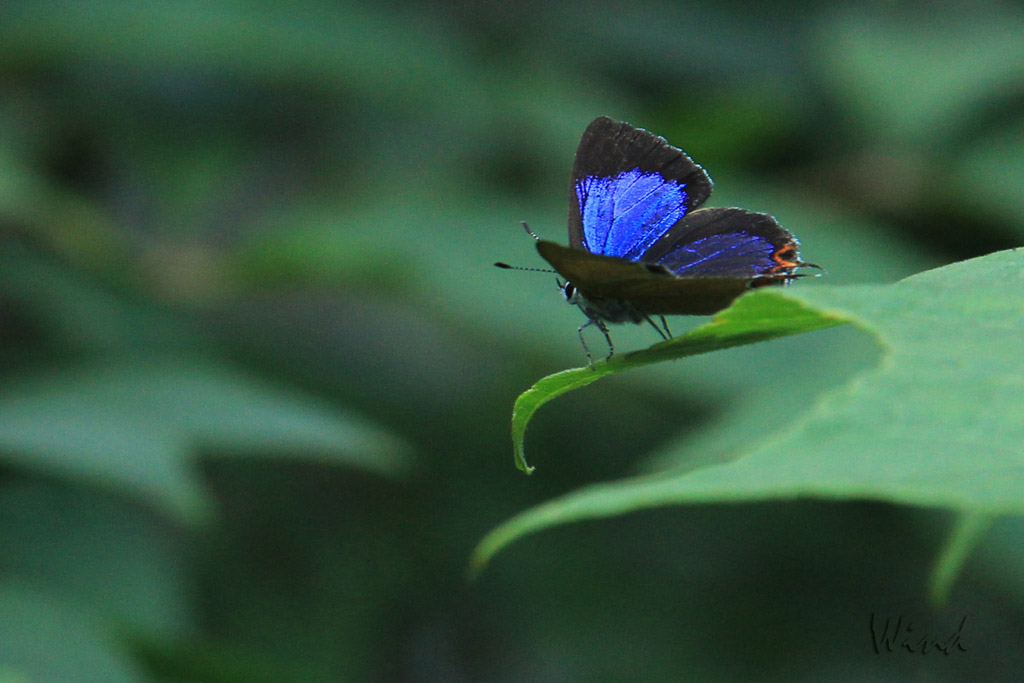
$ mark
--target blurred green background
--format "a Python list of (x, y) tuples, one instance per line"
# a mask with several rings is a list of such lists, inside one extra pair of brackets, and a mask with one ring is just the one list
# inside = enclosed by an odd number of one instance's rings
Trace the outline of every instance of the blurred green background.
[[(1021, 244), (1024, 224), (1024, 7), (1007, 2), (869, 3), (842, 9), (826, 3), (546, 2), (422, 3), (7, 1), (0, 12), (0, 681), (792, 681), (1017, 680), (1024, 665), (1024, 527), (1002, 521), (971, 560), (943, 611), (926, 604), (926, 579), (952, 519), (946, 514), (874, 504), (790, 503), (662, 509), (545, 532), (508, 548), (476, 582), (465, 579), (469, 552), (487, 531), (516, 512), (586, 484), (668, 466), (664, 455), (685, 443), (695, 459), (713, 458), (776, 428), (879, 357), (874, 343), (853, 329), (838, 328), (628, 373), (561, 399), (537, 416), (526, 443), (537, 473), (528, 479), (513, 468), (508, 422), (514, 397), (541, 376), (585, 361), (575, 332), (582, 315), (564, 305), (551, 276), (499, 271), (493, 261), (543, 267), (519, 220), (550, 240), (565, 241), (568, 177), (578, 136), (598, 114), (623, 119), (663, 135), (703, 164), (718, 184), (709, 205), (738, 205), (776, 215), (829, 275), (795, 286), (894, 281), (917, 271)], [(874, 653), (870, 615), (912, 618), (935, 635), (964, 626), (965, 653)], [(657, 341), (651, 329), (614, 328), (622, 352)], [(676, 334), (702, 322), (676, 319)]]

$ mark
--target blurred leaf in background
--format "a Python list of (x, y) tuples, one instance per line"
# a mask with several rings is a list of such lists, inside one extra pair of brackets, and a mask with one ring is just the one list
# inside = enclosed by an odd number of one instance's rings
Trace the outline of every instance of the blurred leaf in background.
[[(590, 119), (606, 114), (661, 133), (707, 168), (717, 184), (712, 203), (772, 213), (801, 239), (803, 256), (828, 268), (828, 278), (796, 285), (887, 284), (923, 270), (1018, 245), (1021, 239), (1024, 11), (1015, 3), (942, 3), (932, 6), (653, 2), (524, 3), (182, 2), (11, 0), (0, 7), (0, 667), (6, 679), (219, 681), (688, 680), (1013, 679), (1022, 666), (1016, 645), (1024, 634), (1019, 523), (998, 523), (956, 585), (944, 612), (928, 612), (926, 580), (951, 521), (943, 514), (879, 504), (813, 502), (670, 508), (553, 530), (512, 547), (475, 583), (464, 578), (470, 552), (486, 532), (525, 509), (583, 486), (648, 470), (669, 453), (721, 460), (795, 421), (825, 393), (876, 364), (881, 351), (863, 332), (837, 328), (658, 365), (575, 392), (539, 415), (531, 427), (531, 459), (546, 465), (528, 481), (511, 467), (508, 422), (513, 399), (539, 377), (579, 363), (578, 321), (547, 276), (496, 271), (494, 260), (541, 266), (517, 224), (524, 219), (545, 239), (564, 240), (568, 176), (577, 139)], [(871, 612), (922, 614), (938, 627), (967, 612), (968, 652), (946, 658), (874, 655), (868, 623)], [(651, 331), (615, 330), (622, 350), (648, 347)], [(672, 321), (677, 335), (703, 321)]]

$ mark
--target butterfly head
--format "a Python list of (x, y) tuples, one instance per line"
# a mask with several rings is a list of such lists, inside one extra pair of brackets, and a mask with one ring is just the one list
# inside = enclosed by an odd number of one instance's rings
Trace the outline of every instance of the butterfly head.
[(576, 287), (571, 282), (567, 281), (563, 282), (560, 279), (556, 280), (561, 291), (567, 303), (571, 305), (578, 305), (583, 303), (583, 299)]

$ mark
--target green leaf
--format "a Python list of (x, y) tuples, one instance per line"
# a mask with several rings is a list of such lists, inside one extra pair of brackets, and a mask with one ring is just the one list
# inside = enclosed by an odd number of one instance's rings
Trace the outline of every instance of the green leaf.
[(964, 513), (959, 516), (934, 567), (931, 579), (930, 599), (933, 605), (940, 606), (945, 604), (954, 582), (967, 558), (991, 527), (993, 520), (991, 515), (984, 513)]
[(154, 632), (178, 632), (189, 627), (192, 616), (187, 606), (192, 588), (189, 561), (181, 552), (179, 535), (163, 519), (141, 513), (133, 501), (120, 500), (80, 487), (57, 486), (50, 480), (28, 477), (12, 477), (0, 490), (0, 570), (0, 576), (23, 579), (81, 605), (90, 605), (121, 625)]
[[(741, 299), (734, 308), (765, 305), (770, 298), (784, 301), (826, 321), (847, 320), (873, 335), (884, 350), (878, 365), (820, 399), (815, 407), (775, 433), (750, 434), (749, 445), (728, 462), (683, 473), (671, 472), (591, 486), (519, 514), (488, 534), (474, 552), (473, 568), (481, 569), (498, 550), (524, 535), (566, 522), (616, 515), (640, 509), (673, 504), (748, 501), (802, 497), (882, 500), (905, 504), (948, 508), (976, 515), (1024, 514), (1024, 404), (1024, 364), (1021, 360), (1021, 341), (1024, 337), (1024, 252), (1011, 250), (929, 271), (890, 286), (851, 286), (759, 291)], [(735, 316), (732, 310), (723, 313), (711, 326)], [(954, 565), (958, 550), (947, 553)]]
[(393, 475), (406, 467), (402, 445), (396, 438), (359, 417), (226, 369), (186, 359), (111, 364), (56, 372), (9, 385), (0, 396), (0, 457), (10, 462), (127, 492), (185, 520), (204, 515), (209, 505), (191, 461), (196, 452), (263, 454), (279, 457), (314, 457)]
[(554, 398), (571, 390), (585, 386), (605, 376), (656, 363), (832, 326), (843, 323), (845, 319), (811, 310), (798, 301), (754, 292), (737, 300), (733, 306), (717, 315), (711, 322), (683, 336), (659, 343), (647, 349), (613, 357), (590, 367), (567, 370), (545, 377), (518, 397), (513, 409), (512, 428), (516, 467), (529, 475), (535, 468), (528, 465), (525, 459), (523, 441), (527, 425), (538, 408)]
[(116, 644), (114, 627), (80, 605), (15, 584), (0, 584), (0, 681), (69, 681), (123, 683), (140, 683), (149, 679), (126, 649)]

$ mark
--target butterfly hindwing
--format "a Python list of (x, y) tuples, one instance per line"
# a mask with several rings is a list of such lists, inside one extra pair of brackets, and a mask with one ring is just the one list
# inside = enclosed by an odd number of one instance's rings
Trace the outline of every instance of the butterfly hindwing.
[(797, 242), (790, 232), (780, 226), (774, 217), (737, 208), (709, 208), (691, 212), (665, 233), (661, 239), (640, 256), (641, 261), (663, 265), (678, 276), (698, 277), (705, 276), (750, 278), (786, 274), (800, 264), (796, 254)]
[(668, 233), (672, 227), (704, 202), (711, 193), (712, 182), (705, 172), (684, 153), (653, 133), (601, 116), (592, 122), (584, 133), (577, 150), (570, 193), (569, 233), (571, 246), (596, 254), (636, 260)]

